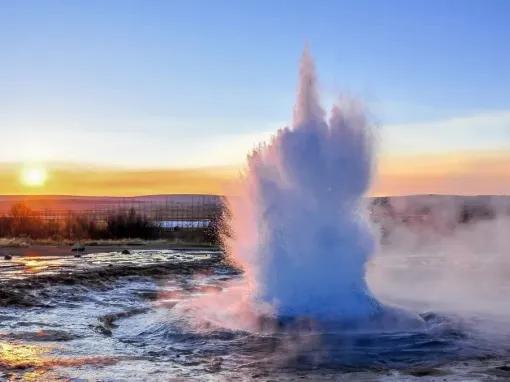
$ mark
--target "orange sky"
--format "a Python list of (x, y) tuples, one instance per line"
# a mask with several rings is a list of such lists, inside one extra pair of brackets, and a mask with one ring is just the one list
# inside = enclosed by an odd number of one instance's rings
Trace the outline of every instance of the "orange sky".
[[(240, 167), (219, 167), (188, 169), (127, 170), (123, 169), (62, 165), (47, 165), (48, 177), (46, 184), (39, 187), (28, 187), (19, 180), (23, 166), (18, 164), (2, 164), (0, 168), (0, 194), (7, 195), (34, 194), (73, 195), (100, 195), (123, 196), (172, 193), (200, 193), (223, 194), (229, 182), (237, 177), (240, 172)], [(463, 152), (444, 154), (427, 154), (384, 156), (379, 159), (378, 173), (374, 180), (371, 195), (394, 195), (427, 193), (460, 194), (510, 194), (510, 152), (502, 151), (496, 152)]]
[(510, 194), (510, 152), (506, 151), (468, 152), (462, 152), (443, 154), (425, 154), (388, 156), (380, 158), (378, 175), (373, 184), (372, 193), (376, 195), (436, 194), (461, 194), (465, 195), (488, 194)]
[(47, 166), (48, 172), (48, 178), (45, 185), (38, 187), (31, 187), (24, 185), (20, 178), (23, 166), (17, 165), (1, 165), (0, 170), (0, 194), (7, 195), (23, 195), (27, 194), (40, 195), (84, 195), (107, 196), (127, 196), (174, 193), (205, 193), (218, 194), (222, 192), (222, 184), (235, 177), (236, 170), (232, 168), (205, 168), (176, 170), (172, 169), (134, 170), (77, 166)]

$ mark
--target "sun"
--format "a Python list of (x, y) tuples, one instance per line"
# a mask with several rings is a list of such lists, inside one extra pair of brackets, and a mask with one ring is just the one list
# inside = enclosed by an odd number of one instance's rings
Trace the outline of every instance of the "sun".
[(22, 171), (21, 176), (21, 180), (24, 185), (31, 187), (39, 187), (44, 185), (47, 179), (47, 171), (42, 167), (27, 167)]

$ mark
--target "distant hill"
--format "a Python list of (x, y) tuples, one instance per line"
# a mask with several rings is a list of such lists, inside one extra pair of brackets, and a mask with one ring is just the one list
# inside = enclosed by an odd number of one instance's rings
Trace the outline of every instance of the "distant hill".
[(88, 210), (115, 208), (123, 206), (135, 206), (151, 204), (156, 204), (163, 205), (167, 203), (189, 205), (196, 203), (202, 204), (205, 203), (219, 203), (220, 197), (216, 195), (176, 194), (174, 195), (153, 195), (130, 197), (86, 196), (62, 196), (54, 195), (32, 196), (0, 196), (0, 214), (4, 214), (10, 209), (13, 204), (22, 202), (35, 211), (42, 210), (64, 210), (77, 212)]
[(382, 197), (372, 199), (370, 211), (371, 220), (378, 224), (386, 234), (396, 229), (407, 228), (421, 233), (430, 232), (449, 234), (460, 227), (480, 222), (503, 218), (510, 219), (510, 196), (466, 196), (444, 195), (418, 195), (414, 196)]

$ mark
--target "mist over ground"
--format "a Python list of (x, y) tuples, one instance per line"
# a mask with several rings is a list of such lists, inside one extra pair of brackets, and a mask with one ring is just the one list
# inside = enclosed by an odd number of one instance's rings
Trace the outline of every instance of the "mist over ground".
[(377, 198), (372, 201), (371, 211), (374, 229), (379, 237), (379, 247), (367, 266), (367, 279), (369, 286), (376, 296), (383, 301), (419, 311), (428, 311), (460, 314), (465, 317), (491, 317), (496, 321), (508, 321), (510, 317), (510, 304), (507, 297), (510, 290), (510, 235), (510, 198), (503, 196), (484, 196), (474, 197), (452, 196), (432, 196), (419, 196)]

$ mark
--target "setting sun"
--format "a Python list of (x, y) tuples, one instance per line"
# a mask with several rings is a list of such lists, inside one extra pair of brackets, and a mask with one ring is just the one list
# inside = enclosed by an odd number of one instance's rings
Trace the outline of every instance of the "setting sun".
[(24, 185), (32, 187), (38, 187), (44, 185), (46, 181), (47, 177), (47, 173), (45, 169), (40, 167), (30, 167), (24, 169), (21, 175), (21, 180)]

